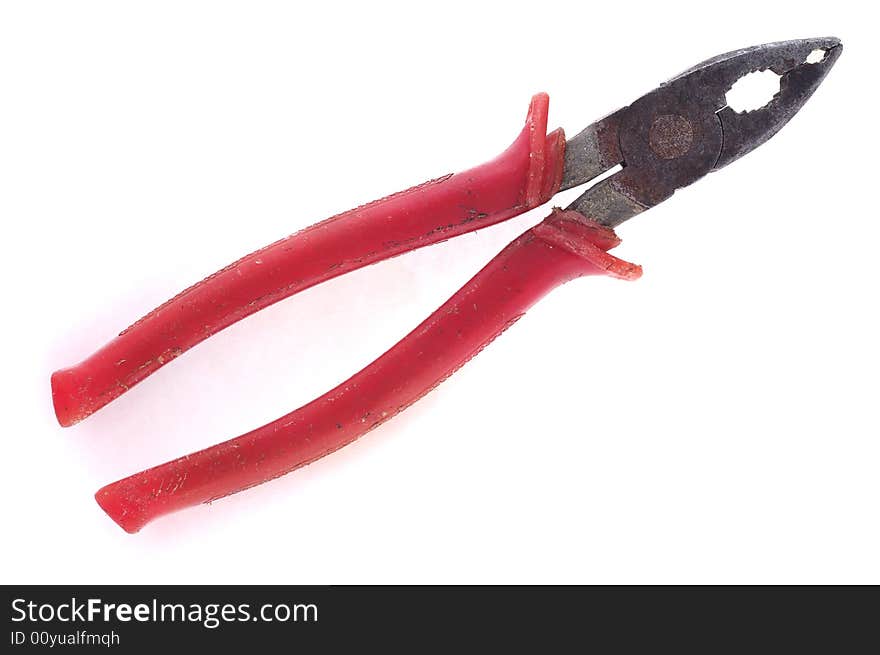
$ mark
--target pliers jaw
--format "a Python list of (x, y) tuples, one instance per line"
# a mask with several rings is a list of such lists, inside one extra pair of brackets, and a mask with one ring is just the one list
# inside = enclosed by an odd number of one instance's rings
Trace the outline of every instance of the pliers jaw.
[[(768, 104), (754, 111), (736, 112), (725, 103), (717, 112), (722, 125), (724, 140), (722, 151), (714, 169), (723, 167), (759, 146), (781, 129), (801, 108), (821, 83), (834, 65), (842, 52), (843, 47), (839, 39), (832, 37), (788, 41), (765, 45), (730, 54), (728, 60), (705, 73), (705, 77), (715, 77), (722, 88), (722, 97), (737, 79), (751, 72), (766, 70), (771, 70), (780, 76), (780, 90)], [(810, 55), (815, 52), (821, 53), (821, 59), (810, 64)]]
[[(637, 100), (585, 129), (567, 143), (562, 189), (586, 182), (618, 164), (623, 169), (591, 187), (568, 207), (606, 226), (613, 227), (670, 197), (675, 191), (728, 164), (765, 142), (783, 127), (815, 91), (843, 51), (839, 39), (828, 37), (771, 43), (735, 51), (714, 57), (684, 72)], [(754, 111), (737, 112), (727, 105), (726, 95), (737, 80), (750, 73), (769, 69), (780, 75), (780, 91), (764, 106)], [(822, 51), (821, 59), (812, 64), (807, 60), (814, 51)]]

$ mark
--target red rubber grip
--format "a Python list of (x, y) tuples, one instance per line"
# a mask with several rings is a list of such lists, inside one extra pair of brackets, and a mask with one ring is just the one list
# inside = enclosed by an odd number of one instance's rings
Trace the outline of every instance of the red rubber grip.
[(467, 362), (521, 316), (526, 310), (556, 286), (583, 275), (606, 274), (630, 280), (641, 275), (641, 269), (604, 252), (618, 243), (615, 233), (570, 211), (554, 210), (551, 216), (513, 241), (468, 283), (418, 327), (371, 364), (323, 396), (273, 422), (244, 435), (120, 480), (97, 491), (96, 499), (105, 512), (127, 532), (136, 532), (155, 517), (232, 494), (282, 475), (341, 448), (411, 405)]
[(56, 371), (51, 379), (54, 408), (60, 425), (71, 426), (100, 409), (176, 357), (213, 334), (259, 310), (307, 288), (369, 264), (511, 218), (547, 201), (560, 188), (565, 137), (560, 129), (546, 135), (549, 96), (539, 93), (531, 101), (525, 127), (512, 145), (495, 160), (464, 172), (442, 177), (325, 220), (251, 254), (203, 280), (157, 308), (78, 365)]

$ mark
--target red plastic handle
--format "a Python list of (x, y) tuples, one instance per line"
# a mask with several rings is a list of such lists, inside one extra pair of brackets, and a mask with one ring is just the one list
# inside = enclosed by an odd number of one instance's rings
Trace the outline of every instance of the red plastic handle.
[(467, 362), (521, 316), (526, 310), (556, 286), (583, 275), (606, 274), (630, 280), (641, 275), (641, 269), (604, 252), (619, 242), (613, 232), (570, 211), (555, 210), (547, 219), (512, 242), (470, 281), (417, 328), (371, 364), (323, 396), (277, 420), (244, 435), (153, 468), (108, 485), (97, 492), (96, 499), (107, 514), (128, 532), (136, 532), (155, 517), (229, 495), (282, 475), (341, 448), (411, 405)]
[(470, 170), (434, 180), (325, 220), (251, 254), (203, 280), (157, 308), (78, 365), (54, 372), (51, 379), (54, 408), (60, 425), (69, 426), (84, 419), (193, 346), (226, 327), (267, 306), (317, 284), (369, 264), (511, 218), (547, 201), (560, 188), (565, 137), (560, 129), (546, 135), (549, 96), (539, 93), (531, 101), (525, 127), (511, 146), (494, 160)]

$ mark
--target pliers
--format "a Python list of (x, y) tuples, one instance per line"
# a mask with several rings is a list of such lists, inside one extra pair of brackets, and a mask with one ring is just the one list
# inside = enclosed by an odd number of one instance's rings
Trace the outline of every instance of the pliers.
[[(562, 129), (547, 132), (548, 95), (533, 96), (524, 127), (508, 149), (491, 161), (461, 173), (447, 175), (325, 220), (248, 255), (189, 288), (146, 315), (78, 365), (56, 371), (50, 379), (55, 412), (62, 427), (83, 420), (204, 339), (251, 314), (300, 291), (375, 262), (498, 223), (543, 204), (560, 191), (586, 183), (617, 166), (621, 169), (591, 186), (565, 209), (553, 208), (547, 218), (515, 239), (434, 313), (379, 358), (335, 388), (289, 414), (248, 433), (109, 484), (95, 494), (100, 507), (127, 532), (136, 532), (157, 516), (219, 498), (278, 477), (341, 448), (411, 405), (470, 360), (554, 287), (581, 276), (606, 275), (630, 281), (641, 276), (641, 268), (606, 252), (620, 243), (612, 228), (670, 197), (677, 190), (740, 158), (774, 135), (807, 101), (842, 53), (840, 40), (828, 37), (771, 43), (730, 52), (704, 61), (593, 124), (566, 142)], [(766, 106), (741, 114), (728, 107), (725, 94), (743, 75), (768, 69), (780, 76), (780, 90)]]

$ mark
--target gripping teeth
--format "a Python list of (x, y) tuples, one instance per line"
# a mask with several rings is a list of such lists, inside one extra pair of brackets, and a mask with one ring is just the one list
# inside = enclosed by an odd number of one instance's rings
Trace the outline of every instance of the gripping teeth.
[(810, 52), (806, 58), (803, 63), (808, 65), (812, 65), (821, 63), (825, 59), (828, 54), (829, 50), (825, 48), (817, 48)]
[(728, 90), (725, 95), (726, 105), (738, 113), (742, 113), (756, 111), (770, 104), (779, 94), (781, 76), (766, 67), (761, 67), (746, 74), (739, 78)]

